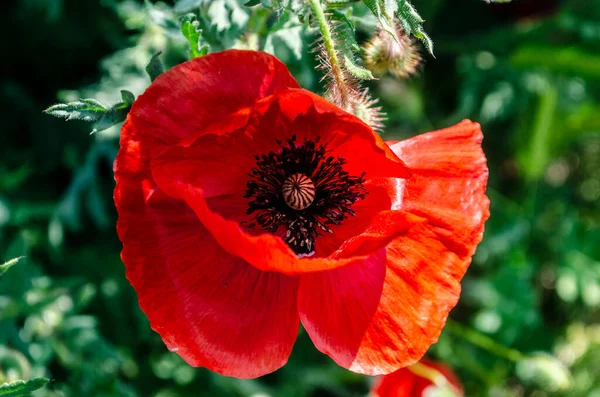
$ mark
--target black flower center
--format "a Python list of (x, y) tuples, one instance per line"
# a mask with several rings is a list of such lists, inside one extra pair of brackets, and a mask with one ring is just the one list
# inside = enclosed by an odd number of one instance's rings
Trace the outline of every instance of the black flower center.
[(364, 187), (365, 173), (359, 176), (351, 176), (342, 168), (346, 160), (327, 155), (326, 144), (319, 144), (320, 139), (306, 140), (298, 146), (295, 135), (284, 144), (277, 140), (280, 149), (276, 152), (272, 151), (261, 156), (255, 156), (257, 166), (252, 169), (244, 197), (251, 199), (247, 214), (253, 214), (249, 227), (259, 225), (266, 231), (280, 235), (299, 257), (314, 255), (315, 241), (324, 232), (332, 233), (330, 225), (340, 225), (344, 219), (355, 214), (351, 207), (355, 202), (366, 197), (367, 193)]

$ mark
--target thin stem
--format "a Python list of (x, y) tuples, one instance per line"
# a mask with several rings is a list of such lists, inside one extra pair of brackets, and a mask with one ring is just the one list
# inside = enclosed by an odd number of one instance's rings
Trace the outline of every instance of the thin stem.
[(524, 358), (524, 354), (515, 349), (509, 348), (498, 343), (491, 338), (448, 318), (445, 328), (453, 334), (466, 340), (472, 344), (486, 350), (491, 353), (510, 361), (517, 362)]
[(334, 41), (320, 0), (308, 0), (318, 24), (320, 32), (322, 37), (327, 59), (331, 67), (332, 76), (339, 89), (342, 103), (346, 105), (349, 96), (348, 89), (345, 82), (344, 75), (337, 54)]

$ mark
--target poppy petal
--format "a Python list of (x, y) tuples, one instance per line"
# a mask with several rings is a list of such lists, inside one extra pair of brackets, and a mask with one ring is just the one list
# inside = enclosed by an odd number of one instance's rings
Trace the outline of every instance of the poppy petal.
[[(470, 262), (460, 258), (443, 244), (424, 219), (401, 211), (389, 211), (380, 215), (363, 235), (361, 243), (354, 247), (354, 254), (370, 253), (365, 259), (334, 270), (303, 275), (301, 279), (298, 300), (301, 321), (317, 348), (330, 356), (340, 365), (353, 371), (369, 375), (385, 374), (416, 362), (437, 339), (451, 308), (456, 304), (460, 291), (459, 282)], [(388, 238), (389, 242), (384, 248), (374, 250), (369, 244), (368, 235), (372, 235), (375, 246), (379, 246), (381, 237)]]
[[(173, 197), (183, 199), (196, 213), (202, 222), (226, 251), (247, 261), (262, 270), (280, 272), (292, 275), (335, 268), (349, 263), (352, 258), (340, 260), (319, 257), (311, 258), (299, 258), (280, 237), (267, 233), (250, 233), (238, 223), (243, 209), (245, 185), (249, 178), (248, 174), (257, 162), (254, 156), (264, 154), (277, 149), (276, 138), (285, 141), (295, 133), (300, 143), (304, 138), (313, 139), (319, 134), (331, 143), (332, 153), (354, 155), (351, 163), (362, 165), (369, 172), (387, 176), (395, 174), (400, 177), (409, 175), (405, 166), (373, 132), (370, 128), (353, 116), (346, 114), (342, 116), (323, 110), (328, 106), (342, 112), (330, 104), (319, 104), (319, 110), (314, 106), (306, 110), (306, 114), (300, 114), (293, 95), (286, 92), (284, 101), (277, 97), (263, 113), (252, 117), (249, 126), (222, 135), (208, 134), (200, 136), (192, 142), (170, 147), (152, 161), (153, 178), (165, 192)], [(295, 90), (302, 100), (325, 101), (320, 98), (300, 90)], [(296, 120), (288, 119), (286, 111), (289, 107)], [(209, 206), (209, 198), (214, 205), (220, 198), (218, 205)], [(220, 208), (227, 209), (227, 214), (219, 212)], [(239, 213), (231, 213), (232, 208)], [(369, 154), (367, 161), (364, 152)]]
[(295, 339), (299, 323), (296, 306), (297, 279), (277, 274), (262, 272), (245, 262), (224, 252), (185, 203), (166, 196), (152, 180), (149, 161), (167, 147), (183, 140), (210, 131), (227, 130), (246, 124), (250, 107), (265, 97), (297, 85), (283, 64), (268, 54), (245, 51), (231, 50), (202, 57), (175, 67), (163, 74), (136, 100), (121, 133), (120, 150), (115, 163), (115, 202), (119, 215), (117, 230), (124, 247), (121, 255), (127, 269), (127, 276), (138, 294), (140, 305), (166, 344), (192, 365), (205, 366), (219, 373), (243, 378), (256, 377), (273, 371), (285, 364)]
[(127, 277), (137, 292), (140, 306), (149, 318), (152, 328), (159, 333), (170, 350), (178, 354), (191, 365), (202, 366), (225, 375), (246, 378), (257, 377), (276, 370), (286, 363), (296, 337), (299, 325), (296, 303), (298, 279), (280, 274), (263, 272), (243, 261), (224, 252), (185, 203), (167, 196), (157, 187), (146, 184), (143, 192), (135, 182), (120, 182), (115, 195), (120, 211), (118, 233), (124, 244), (122, 257), (127, 269)]
[(221, 124), (227, 123), (233, 126), (243, 125), (247, 120), (249, 109), (261, 99), (288, 89), (299, 87), (284, 64), (271, 55), (261, 52), (238, 50), (227, 50), (196, 58), (176, 66), (158, 76), (145, 92), (135, 102), (129, 114), (139, 130), (143, 131), (142, 139), (168, 146), (176, 143), (185, 138), (207, 131), (215, 132), (226, 130)]
[(463, 122), (455, 127), (417, 137), (404, 142), (394, 143), (390, 147), (408, 164), (412, 175), (408, 180), (380, 178), (373, 182), (396, 192), (390, 194), (393, 211), (378, 213), (364, 232), (345, 241), (332, 257), (355, 257), (367, 255), (362, 262), (357, 261), (343, 268), (303, 276), (300, 283), (299, 306), (301, 321), (318, 349), (329, 355), (340, 365), (357, 372), (371, 375), (388, 373), (416, 362), (437, 339), (449, 312), (456, 303), (460, 293), (460, 281), (470, 262), (476, 246), (482, 238), (483, 226), (489, 215), (489, 202), (485, 194), (487, 171), (481, 145), (481, 132), (477, 123)]
[[(352, 206), (355, 215), (348, 218), (340, 226), (333, 225), (329, 225), (333, 232), (324, 234), (316, 240), (316, 254), (320, 256), (329, 256), (335, 258), (341, 257), (339, 249), (347, 241), (364, 232), (371, 223), (376, 215), (391, 208), (392, 199), (394, 192), (377, 182), (379, 178), (367, 180), (364, 186), (368, 192), (367, 198), (359, 201)], [(387, 184), (387, 178), (385, 180)]]
[[(424, 397), (430, 394), (427, 391), (436, 389), (432, 379), (424, 377), (423, 374), (416, 371), (412, 368), (406, 367), (387, 375), (379, 377), (372, 387), (370, 397)], [(462, 386), (459, 380), (450, 367), (438, 362), (434, 362), (423, 358), (418, 364), (428, 371), (432, 370), (438, 373), (434, 376), (441, 376), (445, 378), (446, 387), (452, 389), (452, 395), (463, 396), (464, 394)]]
[(482, 237), (484, 223), (489, 216), (489, 200), (485, 194), (488, 176), (485, 156), (481, 148), (483, 136), (479, 124), (466, 120), (450, 128), (424, 134), (399, 142), (389, 143), (391, 148), (411, 168), (412, 178), (400, 181), (402, 194), (395, 208), (407, 211), (427, 219), (446, 243), (452, 245), (452, 249), (463, 257), (471, 257)]

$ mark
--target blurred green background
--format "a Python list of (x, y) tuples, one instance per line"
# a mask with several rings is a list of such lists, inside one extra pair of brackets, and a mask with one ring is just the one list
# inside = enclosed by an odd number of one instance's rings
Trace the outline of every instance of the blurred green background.
[[(318, 397), (365, 396), (372, 380), (343, 370), (315, 349), (304, 331), (300, 333), (288, 366), (259, 380), (236, 380), (187, 366), (177, 355), (168, 352), (139, 309), (134, 292), (125, 279), (115, 227), (116, 214), (112, 201), (112, 163), (118, 148), (118, 126), (89, 136), (91, 125), (81, 122), (64, 122), (41, 113), (51, 104), (90, 97), (110, 105), (120, 101), (119, 89), (128, 89), (138, 96), (150, 82), (144, 69), (153, 53), (161, 49), (167, 67), (187, 60), (187, 41), (179, 34), (178, 17), (190, 11), (198, 13), (213, 51), (246, 44), (257, 37), (261, 48), (276, 53), (305, 88), (322, 93), (312, 53), (307, 51), (316, 36), (288, 12), (271, 13), (259, 7), (250, 9), (233, 0), (183, 0), (163, 3), (128, 0), (9, 0), (1, 14), (0, 67), (0, 262), (23, 255), (28, 256), (0, 278), (0, 382), (44, 376), (55, 380), (34, 396), (254, 396), (309, 396)], [(426, 55), (418, 76), (407, 81), (384, 77), (369, 84), (388, 116), (383, 135), (385, 139), (404, 138), (471, 118), (482, 123), (485, 136), (484, 149), (489, 160), (491, 213), (483, 240), (463, 284), (463, 296), (438, 344), (428, 354), (453, 366), (464, 383), (467, 396), (547, 396), (600, 397), (600, 1), (591, 0), (518, 0), (508, 4), (487, 4), (480, 0), (414, 0), (414, 4), (426, 21), (425, 28), (434, 41), (436, 58)], [(554, 355), (572, 372), (569, 389), (557, 384), (558, 373), (550, 371), (546, 380), (532, 379), (525, 369), (471, 342), (481, 336), (528, 354), (541, 351)], [(375, 20), (367, 16), (366, 7), (356, 4), (358, 42), (365, 41), (374, 30)]]

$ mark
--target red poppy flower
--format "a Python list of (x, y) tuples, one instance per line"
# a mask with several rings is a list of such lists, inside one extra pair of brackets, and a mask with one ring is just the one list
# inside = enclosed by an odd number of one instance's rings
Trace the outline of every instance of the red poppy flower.
[(370, 397), (413, 397), (444, 396), (464, 396), (463, 387), (457, 377), (451, 369), (444, 364), (423, 359), (418, 365), (412, 368), (403, 368), (393, 373), (381, 377), (375, 382), (371, 391)]
[(317, 348), (350, 370), (367, 374), (386, 374), (417, 361), (438, 337), (449, 311), (458, 301), (461, 279), (480, 240), (489, 209), (485, 192), (487, 169), (480, 145), (482, 137), (478, 124), (466, 121), (454, 127), (386, 145), (368, 125), (318, 96), (301, 89), (283, 64), (266, 53), (231, 50), (194, 59), (161, 74), (135, 103), (122, 130), (119, 153), (115, 163), (115, 201), (119, 215), (117, 227), (128, 278), (138, 294), (140, 306), (169, 348), (190, 363), (227, 375), (250, 379), (270, 372), (286, 364), (301, 321)]

